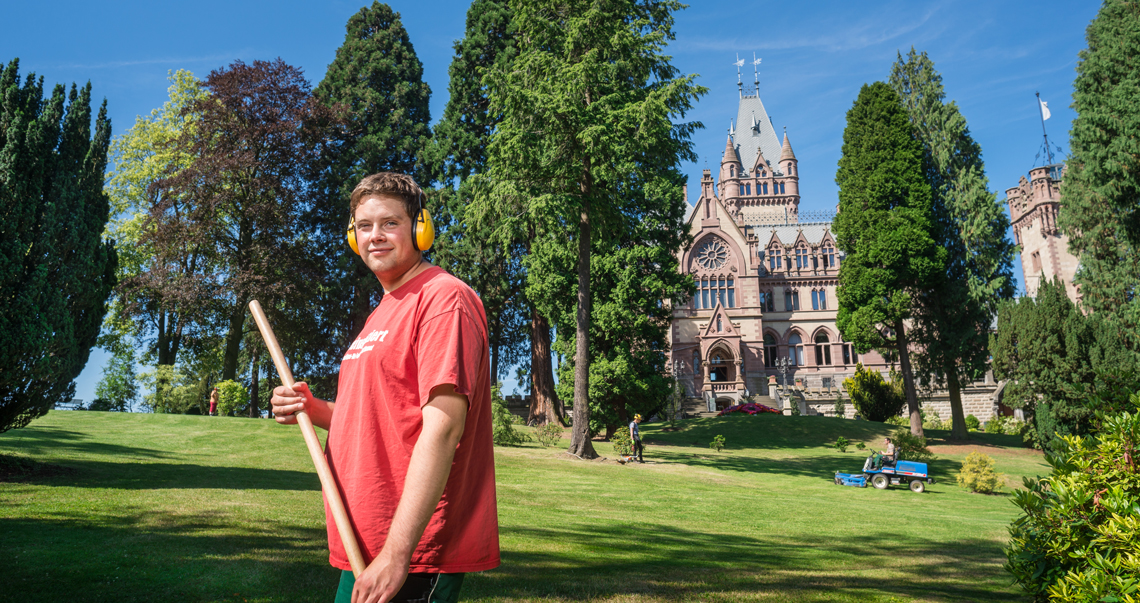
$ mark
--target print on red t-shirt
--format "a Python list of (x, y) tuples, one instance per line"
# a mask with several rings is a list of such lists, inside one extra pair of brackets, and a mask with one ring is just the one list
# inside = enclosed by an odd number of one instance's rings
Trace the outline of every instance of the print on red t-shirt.
[[(410, 572), (458, 573), (488, 570), (500, 565), (494, 477), (489, 364), (485, 314), (480, 300), (467, 285), (434, 265), (392, 292), (388, 291), (342, 359), (338, 393), (325, 453), (334, 472), (367, 562), (372, 560), (382, 548), (404, 486), (409, 461), (422, 426), (421, 410), (434, 387), (450, 383), (470, 400), (464, 433), (459, 443), (445, 489), (411, 561)], [(345, 571), (350, 567), (326, 501), (330, 564)]]

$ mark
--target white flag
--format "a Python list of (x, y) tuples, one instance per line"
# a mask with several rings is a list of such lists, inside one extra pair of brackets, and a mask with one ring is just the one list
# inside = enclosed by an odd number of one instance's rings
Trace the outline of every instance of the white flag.
[(1038, 99), (1039, 101), (1043, 120), (1047, 120), (1050, 118), (1051, 114), (1048, 107), (1047, 102)]

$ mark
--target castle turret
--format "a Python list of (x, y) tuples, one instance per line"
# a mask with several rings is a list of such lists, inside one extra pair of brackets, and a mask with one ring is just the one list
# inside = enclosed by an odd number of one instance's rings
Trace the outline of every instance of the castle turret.
[(722, 197), (727, 198), (739, 196), (740, 186), (738, 179), (743, 175), (743, 166), (738, 156), (731, 135), (726, 139), (726, 145), (722, 159), (720, 174), (720, 180), (722, 187)]
[(786, 132), (785, 130), (784, 134), (780, 158), (779, 160), (780, 168), (784, 175), (784, 179), (786, 186), (786, 193), (792, 195), (799, 195), (798, 184), (798, 162), (796, 159)]

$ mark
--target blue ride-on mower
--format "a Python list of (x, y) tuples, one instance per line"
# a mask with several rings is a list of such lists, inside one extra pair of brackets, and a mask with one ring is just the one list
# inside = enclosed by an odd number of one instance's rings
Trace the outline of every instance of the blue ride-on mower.
[(866, 487), (868, 483), (877, 489), (885, 489), (892, 485), (907, 484), (910, 490), (917, 493), (924, 492), (926, 483), (934, 483), (934, 479), (929, 476), (927, 464), (919, 462), (901, 460), (894, 462), (877, 454), (867, 458), (864, 465), (862, 474), (851, 474), (836, 472), (835, 477), (835, 484), (856, 487)]

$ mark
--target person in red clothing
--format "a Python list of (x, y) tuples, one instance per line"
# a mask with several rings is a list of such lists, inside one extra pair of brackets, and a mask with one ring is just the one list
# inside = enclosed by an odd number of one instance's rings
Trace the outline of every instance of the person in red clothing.
[(353, 192), (350, 204), (356, 247), (385, 290), (383, 298), (341, 360), (337, 402), (316, 399), (303, 382), (275, 388), (271, 403), (278, 423), (296, 423), (295, 412), (304, 409), (315, 424), (329, 430), (325, 453), (343, 496), (368, 567), (354, 580), (331, 513), (326, 509), (331, 564), (343, 571), (336, 602), (383, 603), (406, 601), (456, 602), (464, 573), (492, 569), (500, 564), (494, 477), (488, 339), (484, 306), (470, 287), (424, 259), (413, 238), (414, 218), (422, 210), (422, 192), (409, 176), (383, 172), (363, 179)]

